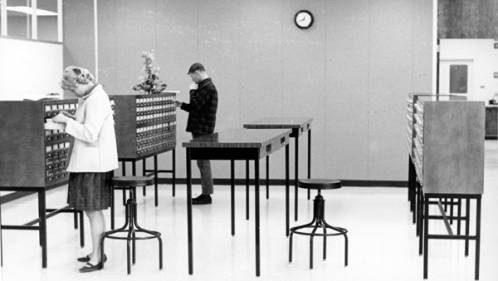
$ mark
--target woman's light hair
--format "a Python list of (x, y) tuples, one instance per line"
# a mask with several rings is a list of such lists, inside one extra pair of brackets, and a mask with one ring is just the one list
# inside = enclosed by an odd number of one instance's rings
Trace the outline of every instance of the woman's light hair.
[(67, 66), (64, 71), (61, 83), (61, 88), (65, 90), (70, 90), (68, 91), (74, 90), (77, 86), (77, 84), (81, 84), (85, 85), (91, 82), (96, 83), (94, 76), (86, 69), (81, 67), (73, 66)]

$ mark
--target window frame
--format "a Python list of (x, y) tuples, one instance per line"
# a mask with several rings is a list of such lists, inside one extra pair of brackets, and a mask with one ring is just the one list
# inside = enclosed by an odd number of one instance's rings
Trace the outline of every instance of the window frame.
[(8, 24), (7, 9), (8, 5), (7, 0), (0, 0), (0, 37), (4, 37), (11, 38), (20, 39), (49, 42), (58, 43), (63, 43), (63, 0), (57, 0), (57, 9), (56, 13), (57, 21), (57, 41), (49, 40), (38, 40), (38, 1), (44, 1), (42, 0), (31, 0), (28, 7), (32, 9), (31, 13), (26, 15), (31, 15), (30, 25), (31, 23), (31, 31), (27, 37), (9, 36), (8, 29)]

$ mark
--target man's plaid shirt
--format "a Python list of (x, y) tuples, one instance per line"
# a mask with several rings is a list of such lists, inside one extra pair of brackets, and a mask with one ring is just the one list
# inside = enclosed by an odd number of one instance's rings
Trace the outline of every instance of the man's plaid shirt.
[(200, 82), (197, 90), (190, 90), (190, 96), (189, 103), (182, 103), (181, 109), (189, 112), (187, 127), (186, 131), (196, 135), (212, 134), (215, 128), (217, 107), (218, 100), (216, 88), (210, 77)]

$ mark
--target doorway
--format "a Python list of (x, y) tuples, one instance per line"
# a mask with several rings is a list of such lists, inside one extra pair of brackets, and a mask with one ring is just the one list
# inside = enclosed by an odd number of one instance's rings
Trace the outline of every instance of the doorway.
[(476, 99), (474, 89), (473, 64), (473, 59), (442, 59), (440, 62), (440, 94), (448, 94), (463, 95), (467, 97), (472, 100)]

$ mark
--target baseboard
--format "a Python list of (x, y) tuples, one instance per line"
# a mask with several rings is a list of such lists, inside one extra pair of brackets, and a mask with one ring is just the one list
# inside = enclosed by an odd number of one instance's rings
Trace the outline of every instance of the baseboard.
[[(342, 180), (343, 186), (366, 187), (407, 187), (407, 181), (376, 180)], [(213, 179), (214, 185), (230, 185), (230, 179), (226, 178), (219, 178)], [(270, 179), (269, 182), (270, 185), (274, 185), (281, 186), (285, 185), (285, 179)], [(173, 179), (168, 178), (161, 178), (158, 183), (171, 184)], [(240, 179), (235, 179), (235, 185), (245, 185), (245, 179)], [(177, 184), (186, 184), (186, 178), (177, 178), (176, 181)], [(200, 184), (200, 179), (196, 178), (191, 180), (193, 184)], [(262, 179), (260, 182), (261, 185), (266, 185), (266, 180)], [(254, 181), (255, 180), (251, 179), (249, 184), (254, 185)], [(293, 182), (291, 179), (290, 183), (292, 186)]]
[[(407, 181), (378, 180), (356, 180), (346, 179), (342, 180), (343, 186), (356, 187), (396, 187), (394, 188), (403, 187), (407, 187)], [(33, 193), (34, 192), (14, 192), (0, 197), (0, 203), (6, 203), (15, 200)], [(230, 178), (217, 178), (213, 180), (215, 185), (230, 185)], [(282, 186), (285, 185), (285, 179), (270, 179), (269, 182), (270, 185)], [(171, 184), (173, 179), (169, 178), (159, 178), (158, 182), (162, 184)], [(235, 179), (235, 185), (245, 185), (245, 179)], [(177, 184), (186, 184), (186, 178), (177, 178), (176, 181)], [(200, 184), (200, 178), (195, 178), (191, 180), (193, 184)], [(266, 181), (267, 180), (263, 179), (259, 182), (262, 186), (266, 185)], [(252, 178), (250, 181), (250, 185), (254, 185), (254, 181)], [(51, 188), (47, 188), (47, 190), (52, 189), (58, 187), (53, 187)], [(293, 184), (292, 179), (290, 184)]]

